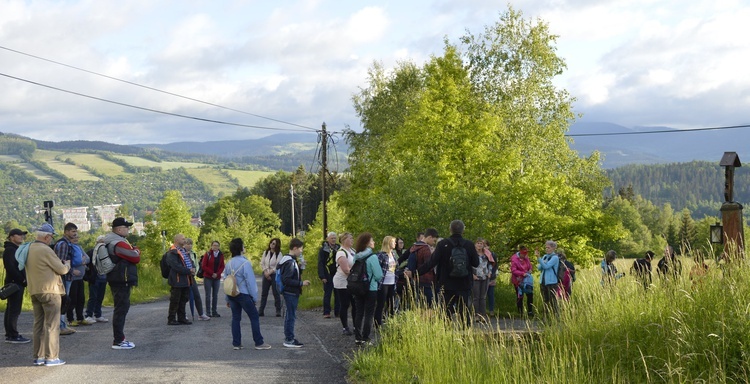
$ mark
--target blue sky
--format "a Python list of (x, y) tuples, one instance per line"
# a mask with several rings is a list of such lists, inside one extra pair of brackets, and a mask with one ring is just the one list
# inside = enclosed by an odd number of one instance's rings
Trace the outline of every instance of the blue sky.
[[(0, 46), (212, 103), (317, 129), (324, 120), (331, 130), (359, 127), (350, 98), (365, 83), (367, 70), (376, 59), (389, 68), (401, 59), (421, 63), (442, 52), (444, 36), (455, 43), (467, 28), (474, 33), (495, 22), (508, 3), (499, 1), (112, 1), (108, 0), (64, 1), (0, 0)], [(575, 109), (587, 121), (604, 121), (629, 126), (666, 126), (686, 128), (750, 123), (750, 77), (745, 69), (750, 58), (750, 3), (730, 0), (659, 1), (655, 0), (510, 0), (528, 18), (541, 18), (559, 38), (557, 46), (569, 69), (555, 81), (577, 98)], [(0, 76), (0, 131), (17, 133), (43, 140), (99, 140), (121, 143), (156, 143), (254, 138), (274, 131), (216, 125), (150, 113), (78, 97)], [(295, 127), (154, 92), (0, 49), (0, 73), (84, 94), (168, 112), (253, 125), (291, 129)]]

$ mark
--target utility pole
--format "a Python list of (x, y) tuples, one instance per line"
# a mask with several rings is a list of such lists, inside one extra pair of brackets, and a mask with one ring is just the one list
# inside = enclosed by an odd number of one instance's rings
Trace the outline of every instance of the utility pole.
[(322, 162), (321, 171), (322, 193), (322, 205), (323, 213), (322, 211), (323, 223), (323, 235), (324, 241), (327, 236), (328, 229), (327, 222), (327, 213), (326, 190), (327, 162), (327, 146), (328, 140), (325, 121), (322, 125), (321, 142), (321, 148)]
[(293, 184), (290, 184), (291, 204), (291, 211), (292, 229), (292, 233), (293, 237), (296, 237), (295, 215), (295, 210), (294, 193), (294, 189)]

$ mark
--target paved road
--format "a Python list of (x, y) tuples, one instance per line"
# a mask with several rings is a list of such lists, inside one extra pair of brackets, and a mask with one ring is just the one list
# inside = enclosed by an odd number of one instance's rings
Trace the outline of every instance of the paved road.
[[(133, 305), (128, 315), (125, 331), (127, 339), (137, 344), (134, 350), (111, 350), (112, 332), (111, 323), (99, 323), (89, 326), (78, 326), (76, 334), (61, 337), (61, 357), (68, 364), (57, 367), (32, 367), (32, 344), (15, 345), (0, 343), (0, 382), (5, 384), (18, 383), (214, 383), (252, 382), (273, 383), (319, 382), (345, 383), (346, 360), (343, 354), (348, 352), (328, 343), (341, 344), (346, 340), (333, 340), (347, 337), (339, 334), (338, 319), (323, 319), (319, 311), (299, 311), (296, 332), (298, 339), (306, 345), (300, 349), (283, 348), (283, 318), (261, 317), (261, 330), (266, 342), (272, 345), (272, 350), (254, 350), (249, 319), (244, 315), (242, 322), (243, 344), (248, 348), (236, 351), (231, 348), (230, 310), (224, 306), (218, 310), (223, 317), (205, 321), (195, 321), (192, 325), (166, 326), (167, 300), (152, 303)], [(19, 319), (19, 329), (24, 336), (31, 337), (33, 318), (31, 312), (24, 312)], [(105, 308), (104, 316), (111, 319), (112, 308)], [(273, 315), (272, 295), (269, 304)], [(351, 341), (346, 341), (345, 345), (352, 345)]]

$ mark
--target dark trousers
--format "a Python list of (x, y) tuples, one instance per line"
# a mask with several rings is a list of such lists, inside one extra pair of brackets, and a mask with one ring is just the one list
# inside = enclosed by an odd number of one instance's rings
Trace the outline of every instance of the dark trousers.
[(74, 310), (75, 312), (75, 320), (79, 321), (84, 320), (83, 313), (85, 302), (85, 285), (83, 280), (72, 280), (69, 295), (69, 304), (66, 312), (68, 323), (74, 321)]
[(448, 316), (456, 315), (458, 319), (456, 320), (461, 320), (467, 324), (469, 324), (471, 317), (469, 313), (469, 305), (471, 294), (471, 289), (465, 290), (446, 290), (443, 291), (444, 297), (444, 302), (446, 306)]
[(359, 341), (370, 341), (370, 336), (374, 315), (375, 308), (377, 300), (377, 291), (370, 291), (364, 295), (357, 295), (353, 296), (356, 307), (356, 311), (354, 319), (355, 335), (355, 339)]
[(523, 314), (523, 297), (526, 296), (527, 306), (527, 315), (533, 315), (533, 293), (526, 293), (518, 294), (518, 289), (514, 288), (516, 293), (517, 299), (516, 303), (519, 314)]
[(334, 302), (333, 307), (335, 315), (338, 315), (340, 310), (340, 304), (338, 301), (338, 299), (334, 293), (334, 290), (332, 278), (328, 278), (326, 283), (323, 284), (324, 293), (323, 298), (323, 314), (328, 316), (331, 312), (331, 299), (333, 295)]
[(124, 340), (125, 341), (124, 328), (126, 317), (130, 307), (131, 286), (116, 286), (110, 285), (110, 289), (113, 295), (114, 308), (112, 322), (114, 339), (113, 344), (118, 344)]
[(556, 317), (559, 313), (556, 290), (557, 292), (557, 284), (551, 285), (541, 285), (541, 291), (543, 300), (544, 302), (545, 312), (553, 311), (552, 312)]
[(259, 310), (258, 313), (263, 314), (266, 306), (269, 292), (269, 288), (272, 291), (274, 299), (274, 303), (277, 315), (281, 313), (281, 301), (280, 297), (275, 281), (276, 274), (274, 273), (270, 275), (270, 280), (263, 277), (262, 279), (261, 297)]
[(183, 321), (187, 319), (186, 312), (186, 306), (189, 296), (190, 291), (190, 287), (172, 287), (170, 291), (170, 299), (168, 313), (168, 321), (175, 320), (179, 321)]
[(6, 310), (4, 316), (5, 338), (15, 338), (19, 336), (19, 333), (17, 327), (17, 323), (21, 312), (25, 287), (19, 284), (19, 290), (7, 298)]
[(91, 317), (97, 318), (101, 318), (102, 314), (101, 310), (102, 304), (106, 291), (106, 287), (107, 285), (106, 280), (102, 281), (97, 279), (94, 283), (89, 283), (89, 298), (86, 310), (86, 316)]
[(343, 328), (349, 329), (348, 318), (348, 314), (350, 306), (351, 308), (351, 316), (353, 321), (356, 315), (356, 306), (354, 301), (351, 295), (347, 289), (336, 289), (335, 291), (337, 295), (338, 300), (340, 303), (340, 309), (339, 316)]
[(392, 314), (393, 310), (394, 297), (395, 293), (395, 285), (382, 285), (378, 292), (375, 311), (374, 318), (375, 323), (377, 326), (381, 326), (384, 315), (388, 315)]

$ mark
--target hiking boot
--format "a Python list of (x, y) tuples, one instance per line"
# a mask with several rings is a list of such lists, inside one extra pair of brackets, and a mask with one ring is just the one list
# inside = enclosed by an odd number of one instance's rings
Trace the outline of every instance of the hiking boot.
[(76, 331), (70, 328), (61, 328), (60, 331), (60, 335), (70, 335), (76, 333)]
[(121, 350), (127, 350), (135, 348), (135, 344), (131, 342), (124, 340), (122, 342), (118, 343), (112, 345), (112, 349)]
[(221, 317), (218, 313), (214, 312), (211, 316), (212, 317)]
[(58, 358), (57, 359), (47, 360), (45, 360), (44, 365), (47, 366), (57, 366), (64, 365), (66, 362)]
[(180, 325), (180, 322), (179, 322), (175, 320), (169, 320), (167, 324), (170, 325)]
[(300, 342), (296, 339), (295, 339), (291, 341), (284, 341), (283, 346), (289, 348), (301, 348), (304, 344)]
[(271, 349), (271, 345), (264, 343), (265, 344), (257, 345), (256, 344), (255, 349), (258, 350), (264, 350)]
[(187, 325), (191, 325), (193, 323), (190, 320), (186, 319), (181, 319), (183, 320), (179, 320), (178, 323), (181, 324)]
[(7, 343), (14, 344), (25, 344), (31, 342), (31, 340), (27, 338), (26, 338), (19, 334), (18, 336), (14, 337), (6, 338), (5, 342)]

